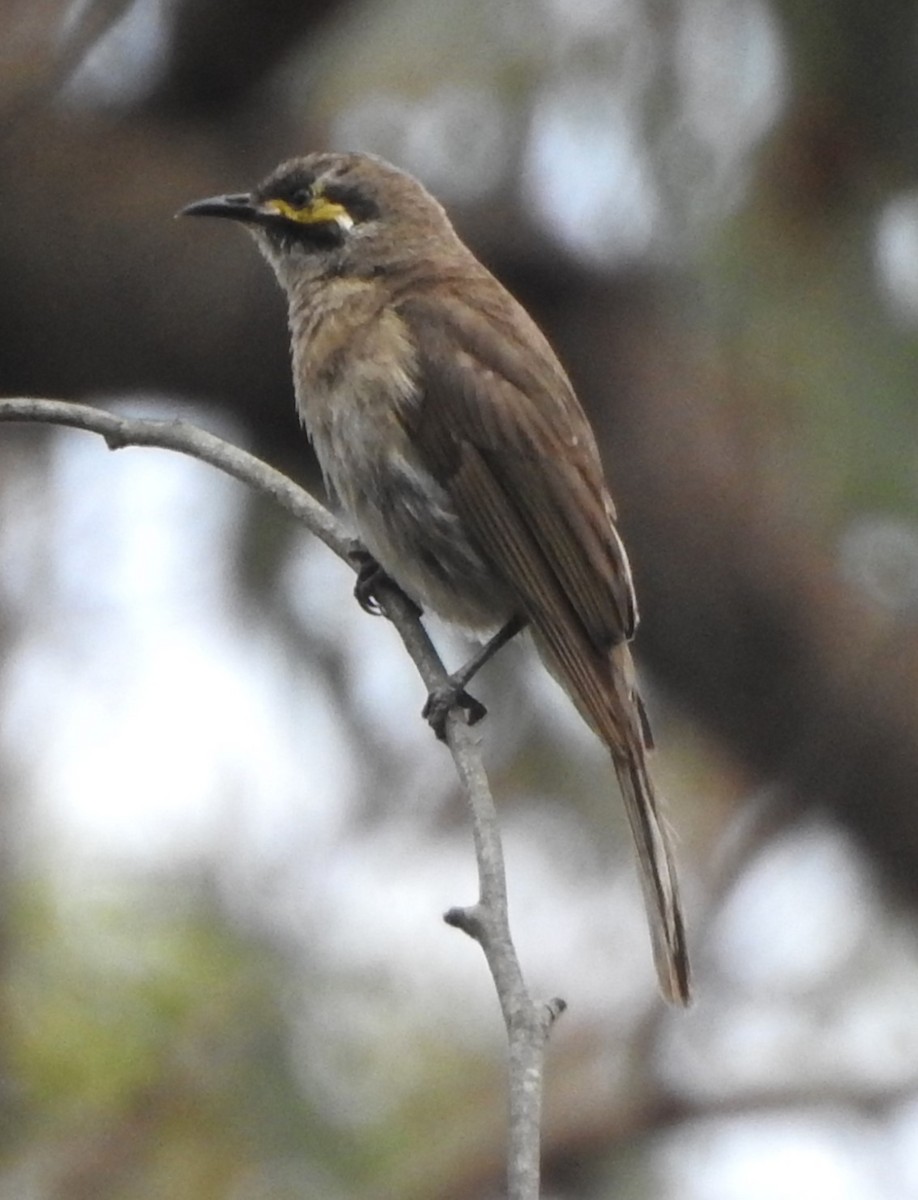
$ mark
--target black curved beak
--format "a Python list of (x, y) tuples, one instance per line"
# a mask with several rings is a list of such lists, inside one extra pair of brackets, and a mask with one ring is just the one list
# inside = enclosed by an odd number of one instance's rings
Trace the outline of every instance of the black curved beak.
[(194, 202), (181, 209), (175, 216), (196, 216), (221, 217), (248, 223), (260, 223), (273, 214), (262, 206), (253, 202), (251, 195), (247, 193), (239, 193), (211, 197)]

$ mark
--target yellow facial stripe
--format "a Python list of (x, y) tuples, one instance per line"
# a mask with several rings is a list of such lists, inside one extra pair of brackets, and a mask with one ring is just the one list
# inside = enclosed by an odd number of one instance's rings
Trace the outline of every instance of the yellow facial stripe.
[(279, 198), (271, 199), (266, 202), (269, 207), (273, 208), (286, 218), (299, 223), (311, 224), (335, 222), (345, 228), (350, 228), (354, 222), (344, 205), (332, 202), (321, 196), (315, 198), (305, 206), (298, 208)]

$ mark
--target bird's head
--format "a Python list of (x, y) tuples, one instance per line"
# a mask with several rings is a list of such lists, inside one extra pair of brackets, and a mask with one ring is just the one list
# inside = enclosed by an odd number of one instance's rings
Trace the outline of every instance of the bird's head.
[(303, 281), (343, 275), (369, 275), (387, 270), (426, 251), (454, 248), (459, 242), (442, 207), (415, 178), (376, 157), (367, 154), (321, 152), (284, 162), (250, 192), (216, 196), (190, 204), (177, 215), (219, 217), (241, 222), (251, 232), (288, 292)]

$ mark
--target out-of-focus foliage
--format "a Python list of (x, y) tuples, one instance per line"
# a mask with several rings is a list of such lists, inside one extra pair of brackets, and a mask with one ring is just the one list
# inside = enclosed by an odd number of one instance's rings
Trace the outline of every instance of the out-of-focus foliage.
[[(144, 1194), (163, 1194), (178, 1189), (203, 1197), (230, 1195), (239, 1186), (274, 1190), (279, 1161), (287, 1159), (291, 1175), (332, 1196), (336, 1138), (290, 1070), (290, 1020), (282, 999), (292, 986), (290, 965), (282, 955), (231, 927), (199, 883), (166, 876), (142, 886), (109, 886), (100, 893), (55, 895), (45, 884), (22, 888), (10, 919), (17, 936), (6, 964), (4, 1000), (8, 1079), (15, 1084), (5, 1097), (6, 1130), (27, 1130), (28, 1141), (6, 1137), (8, 1161), (2, 1177), (6, 1194), (88, 1196), (134, 1194), (139, 1179)], [(296, 1194), (279, 1177), (279, 1195)]]
[[(637, 645), (689, 901), (700, 1000), (689, 1016), (660, 1010), (617, 800), (601, 752), (523, 646), (510, 648), (482, 681), (489, 763), (505, 817), (513, 926), (534, 987), (571, 1003), (553, 1043), (546, 1103), (546, 1181), (552, 1197), (678, 1196), (680, 1200), (891, 1200), (918, 1194), (915, 904), (918, 878), (918, 542), (915, 433), (918, 236), (917, 13), (903, 0), (804, 5), (783, 0), (341, 0), (258, 5), (250, 0), (8, 0), (0, 5), (0, 389), (192, 414), (317, 484), (292, 408), (283, 306), (264, 266), (234, 231), (176, 226), (171, 215), (192, 198), (248, 186), (283, 157), (322, 145), (374, 150), (419, 173), (450, 207), (464, 236), (527, 304), (557, 346), (594, 421), (635, 564), (643, 621)], [(500, 1193), (503, 1115), (501, 1026), (478, 949), (437, 922), (475, 886), (468, 832), (445, 757), (416, 716), (422, 696), (390, 632), (349, 603), (350, 577), (281, 518), (196, 465), (3, 427), (0, 431), (0, 988), (0, 1196), (140, 1200), (148, 1196), (477, 1198)], [(436, 628), (452, 662), (465, 647)]]

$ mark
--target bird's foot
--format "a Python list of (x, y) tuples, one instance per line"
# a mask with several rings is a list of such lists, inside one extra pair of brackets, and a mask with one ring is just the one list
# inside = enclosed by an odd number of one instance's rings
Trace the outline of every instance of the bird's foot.
[(448, 714), (455, 708), (462, 708), (467, 712), (467, 724), (473, 725), (480, 721), (487, 713), (486, 707), (466, 691), (464, 685), (465, 681), (464, 672), (459, 672), (431, 691), (422, 710), (422, 715), (431, 726), (439, 740), (446, 741), (446, 722)]
[(445, 728), (447, 715), (454, 708), (459, 707), (465, 709), (469, 726), (478, 723), (487, 713), (487, 708), (466, 691), (465, 687), (478, 671), (498, 650), (515, 636), (528, 623), (526, 618), (517, 614), (509, 619), (462, 668), (450, 675), (444, 683), (431, 691), (422, 713), (440, 740), (445, 740)]
[(414, 610), (417, 616), (421, 616), (421, 610), (414, 601), (404, 593), (367, 550), (359, 545), (349, 552), (349, 558), (358, 566), (357, 577), (354, 587), (354, 596), (361, 608), (370, 615), (378, 616), (383, 614), (377, 598), (378, 588), (383, 587), (399, 591)]

